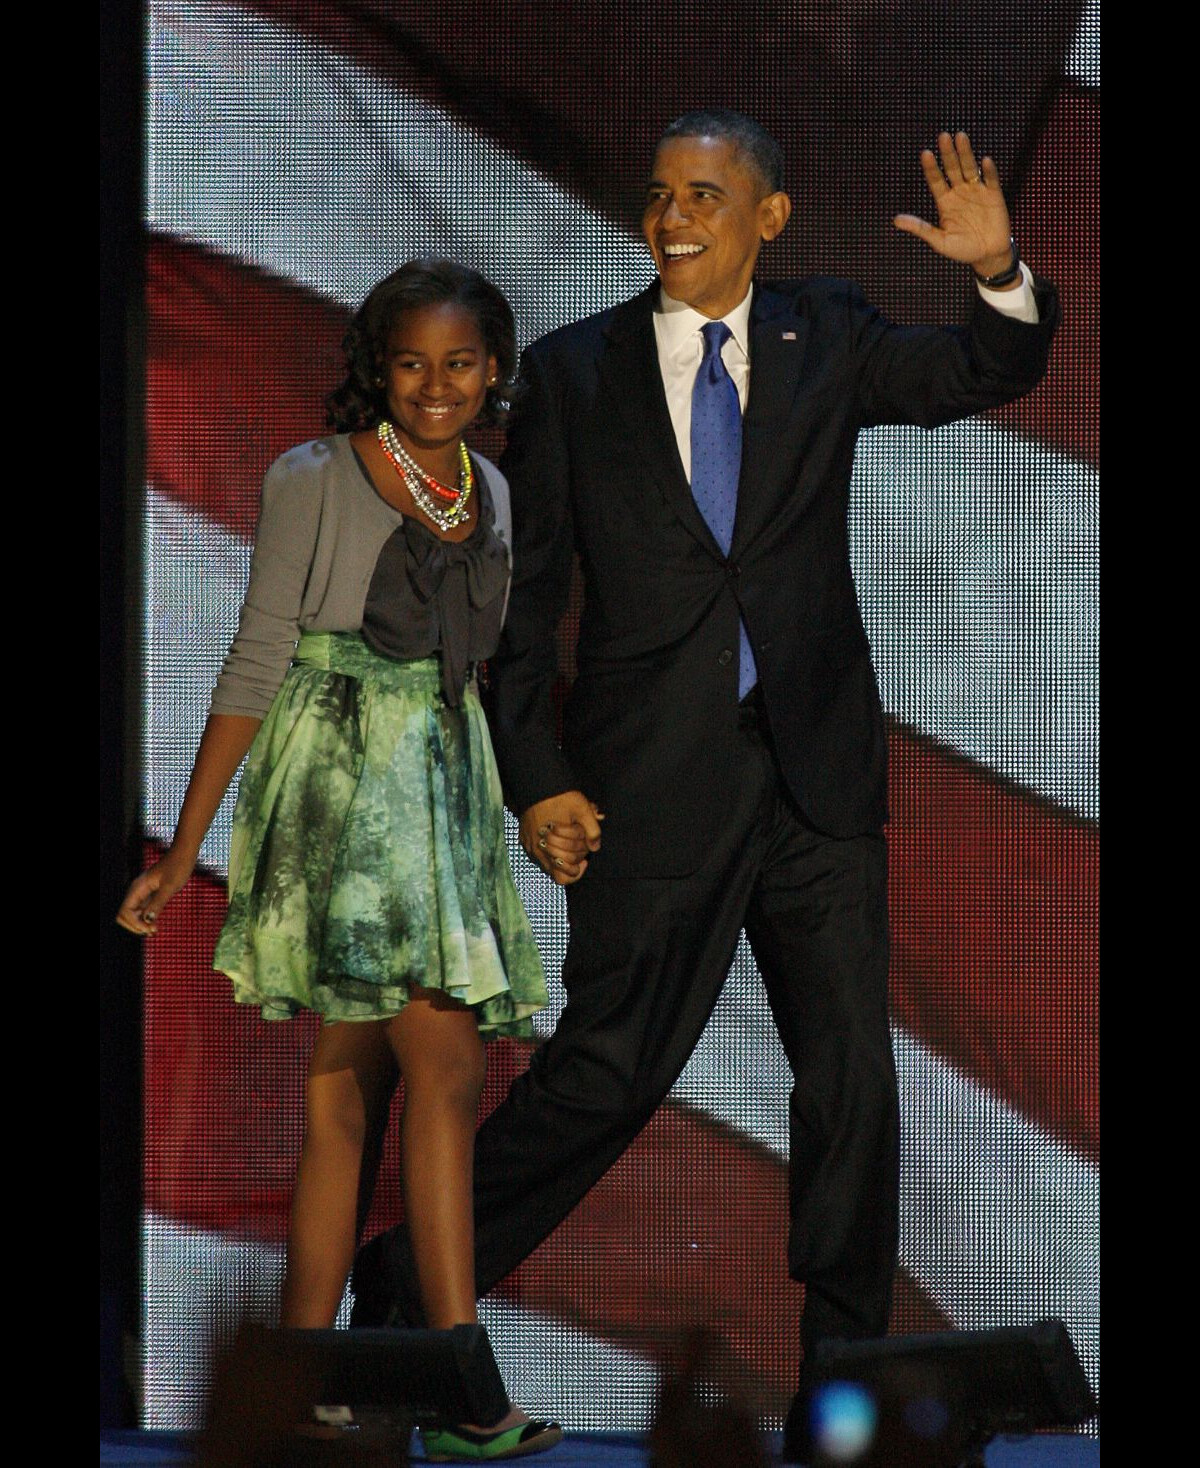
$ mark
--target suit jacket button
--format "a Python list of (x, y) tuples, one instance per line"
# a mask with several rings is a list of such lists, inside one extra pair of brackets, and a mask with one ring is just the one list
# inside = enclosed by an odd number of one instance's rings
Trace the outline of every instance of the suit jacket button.
[(719, 665), (724, 666), (728, 665), (731, 661), (733, 655), (731, 649), (723, 649), (718, 655), (717, 660)]
[(732, 579), (740, 577), (741, 571), (740, 564), (733, 562), (729, 562), (726, 567), (728, 576)]

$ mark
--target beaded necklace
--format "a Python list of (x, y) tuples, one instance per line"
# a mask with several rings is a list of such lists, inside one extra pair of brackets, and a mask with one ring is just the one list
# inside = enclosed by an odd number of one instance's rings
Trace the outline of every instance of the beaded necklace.
[(415, 506), (444, 533), (471, 520), (465, 506), (473, 490), (474, 476), (469, 456), (464, 441), (459, 440), (459, 482), (456, 488), (444, 484), (421, 467), (406, 450), (389, 420), (381, 420), (377, 430), (377, 438), (383, 452), (406, 486)]

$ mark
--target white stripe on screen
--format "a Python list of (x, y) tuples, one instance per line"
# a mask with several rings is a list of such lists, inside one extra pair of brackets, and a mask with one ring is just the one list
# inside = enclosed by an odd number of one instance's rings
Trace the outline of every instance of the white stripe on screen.
[(1084, 8), (1072, 47), (1068, 56), (1066, 69), (1068, 76), (1088, 87), (1100, 88), (1100, 0), (1087, 0)]

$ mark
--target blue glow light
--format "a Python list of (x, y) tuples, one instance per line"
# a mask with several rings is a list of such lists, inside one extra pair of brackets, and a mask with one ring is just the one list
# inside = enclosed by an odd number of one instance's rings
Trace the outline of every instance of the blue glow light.
[(814, 1394), (811, 1410), (811, 1419), (814, 1442), (826, 1456), (839, 1463), (852, 1463), (864, 1454), (873, 1441), (877, 1418), (877, 1409), (872, 1395), (860, 1385), (847, 1382), (830, 1382)]

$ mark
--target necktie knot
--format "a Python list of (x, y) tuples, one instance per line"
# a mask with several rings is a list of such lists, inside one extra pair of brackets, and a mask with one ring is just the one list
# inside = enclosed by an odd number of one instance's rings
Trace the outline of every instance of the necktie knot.
[(728, 325), (723, 321), (710, 321), (700, 329), (704, 340), (704, 360), (710, 360), (715, 357), (719, 357), (722, 347), (732, 334)]

